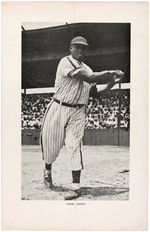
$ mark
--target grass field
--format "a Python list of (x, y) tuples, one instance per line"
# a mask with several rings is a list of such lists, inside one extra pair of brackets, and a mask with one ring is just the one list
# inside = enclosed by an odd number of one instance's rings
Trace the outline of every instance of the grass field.
[[(97, 200), (100, 201), (113, 201), (120, 200), (122, 201), (129, 200), (129, 147), (105, 146), (82, 146), (84, 168), (81, 175), (81, 196), (74, 201), (78, 201)], [(46, 188), (43, 182), (43, 177), (44, 163), (42, 159), (42, 155), (41, 150), (39, 145), (32, 146), (28, 145), (22, 145), (22, 165), (21, 172), (22, 170), (21, 199), (24, 200), (59, 200), (64, 201), (64, 196), (67, 195), (68, 191), (71, 181), (71, 173), (68, 169), (67, 162), (67, 157), (65, 145), (62, 149), (59, 156), (56, 161), (53, 165), (52, 175), (53, 179), (53, 184), (58, 187), (52, 191)]]

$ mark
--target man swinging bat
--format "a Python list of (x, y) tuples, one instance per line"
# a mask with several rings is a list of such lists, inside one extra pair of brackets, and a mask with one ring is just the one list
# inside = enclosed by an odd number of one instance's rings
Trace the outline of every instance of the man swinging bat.
[[(64, 200), (71, 200), (80, 197), (80, 181), (81, 171), (83, 168), (83, 164), (81, 148), (81, 142), (84, 134), (85, 118), (85, 107), (88, 103), (89, 94), (93, 92), (96, 97), (99, 97), (101, 93), (112, 88), (117, 83), (121, 80), (124, 75), (122, 71), (113, 70), (98, 72), (93, 72), (83, 61), (86, 51), (89, 46), (86, 39), (80, 36), (79, 36), (72, 39), (70, 46), (70, 55), (63, 58), (60, 61), (57, 68), (55, 84), (55, 92), (52, 100), (45, 113), (41, 135), (42, 156), (45, 163), (44, 176), (44, 184), (53, 190), (52, 177), (52, 163), (55, 161), (59, 154), (60, 150), (65, 143), (67, 149), (68, 163), (69, 170), (72, 172), (72, 183), (70, 187), (70, 190)], [(96, 85), (101, 83), (103, 78), (107, 78), (111, 81), (97, 89)]]

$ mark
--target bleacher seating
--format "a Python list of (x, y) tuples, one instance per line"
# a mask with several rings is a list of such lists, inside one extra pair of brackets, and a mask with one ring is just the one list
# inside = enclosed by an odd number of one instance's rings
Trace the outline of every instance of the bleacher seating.
[[(86, 108), (86, 116), (85, 129), (99, 129), (116, 128), (118, 127), (119, 107), (119, 90), (111, 90), (104, 94), (98, 99), (93, 98), (89, 98), (89, 102)], [(22, 102), (21, 123), (22, 129), (40, 129), (42, 124), (44, 114), (47, 106), (50, 102), (52, 98), (52, 93), (45, 93), (43, 94), (30, 94), (26, 95), (22, 94)], [(130, 89), (126, 90), (121, 90), (120, 95), (121, 102), (120, 107), (120, 127), (122, 128), (129, 129), (130, 117)]]

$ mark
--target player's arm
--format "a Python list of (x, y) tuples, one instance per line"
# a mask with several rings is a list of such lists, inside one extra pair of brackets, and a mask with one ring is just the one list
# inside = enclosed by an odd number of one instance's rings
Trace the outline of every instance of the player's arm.
[(97, 91), (98, 97), (104, 92), (110, 90), (113, 86), (121, 81), (124, 76), (124, 73), (121, 71), (117, 71), (117, 74), (113, 75), (113, 76), (112, 80), (105, 85), (102, 85), (98, 86)]
[(94, 85), (91, 89), (90, 94), (90, 96), (96, 97), (94, 98), (99, 98), (102, 93), (109, 90), (117, 83), (121, 81), (124, 75), (124, 73), (120, 71), (117, 71), (118, 74), (113, 75), (113, 77), (111, 81), (106, 84), (102, 85), (96, 85), (98, 86)]
[(75, 72), (72, 73), (72, 77), (76, 78), (89, 83), (95, 83), (99, 84), (104, 80), (113, 78), (114, 74), (118, 73), (116, 72), (118, 71), (113, 70), (97, 72), (93, 72), (92, 74), (88, 72), (88, 71), (83, 68), (81, 68)]

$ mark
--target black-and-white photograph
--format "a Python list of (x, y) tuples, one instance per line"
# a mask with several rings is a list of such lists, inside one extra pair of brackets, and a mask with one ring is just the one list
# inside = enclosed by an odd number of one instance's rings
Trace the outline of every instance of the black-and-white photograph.
[(21, 133), (22, 139), (21, 168), (21, 200), (59, 200), (63, 201), (67, 200), (80, 201), (129, 201), (130, 177), (130, 66), (130, 53), (131, 29), (132, 25), (129, 23), (103, 23), (97, 22), (93, 23), (85, 22), (70, 23), (70, 22), (58, 23), (22, 22), (21, 27), (22, 57), (21, 61), (22, 65), (21, 114)]
[(131, 231), (146, 231), (148, 227), (148, 125), (149, 61), (149, 2), (95, 1), (45, 1), (2, 1), (2, 12), (1, 24), (2, 36), (2, 59), (1, 63), (2, 87), (1, 116), (2, 120), (1, 159), (1, 229), (9, 231)]

